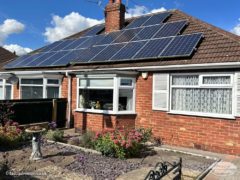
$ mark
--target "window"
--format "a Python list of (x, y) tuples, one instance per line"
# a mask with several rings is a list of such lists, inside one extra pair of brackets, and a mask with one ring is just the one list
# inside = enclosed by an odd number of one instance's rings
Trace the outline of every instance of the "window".
[(53, 79), (47, 79), (46, 92), (47, 90), (47, 98), (59, 98), (59, 89), (60, 83), (59, 85), (59, 80)]
[(12, 86), (9, 81), (4, 79), (0, 79), (0, 99), (3, 100), (7, 100), (12, 99)]
[(171, 82), (171, 111), (173, 112), (196, 113), (204, 115), (233, 115), (233, 85), (232, 80), (233, 78), (231, 74), (227, 75), (202, 75), (196, 74), (198, 75), (172, 75)]
[(24, 78), (23, 80), (22, 78), (20, 83), (21, 89), (21, 98), (24, 99), (33, 99), (50, 98), (59, 98), (59, 97), (60, 79), (52, 79), (40, 78), (30, 79)]
[(132, 113), (135, 111), (134, 96), (135, 90), (134, 85), (135, 87), (135, 78), (108, 77), (104, 78), (98, 77), (99, 78), (94, 77), (84, 78), (86, 77), (81, 78), (81, 76), (78, 80), (79, 87), (78, 90), (78, 110), (84, 110), (96, 112), (111, 113), (128, 113), (126, 112)]

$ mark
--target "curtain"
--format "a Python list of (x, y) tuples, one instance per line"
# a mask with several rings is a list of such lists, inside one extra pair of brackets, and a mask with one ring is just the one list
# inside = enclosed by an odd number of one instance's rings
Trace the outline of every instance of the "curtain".
[(172, 79), (172, 85), (198, 85), (199, 80), (198, 75), (186, 75), (182, 76), (180, 75), (178, 76), (173, 76)]
[(210, 76), (206, 77), (203, 77), (203, 84), (230, 84), (231, 82), (230, 76)]
[(232, 114), (232, 89), (228, 88), (208, 88), (177, 88), (173, 88), (172, 91), (172, 110), (186, 111), (199, 112), (207, 113), (228, 114)]

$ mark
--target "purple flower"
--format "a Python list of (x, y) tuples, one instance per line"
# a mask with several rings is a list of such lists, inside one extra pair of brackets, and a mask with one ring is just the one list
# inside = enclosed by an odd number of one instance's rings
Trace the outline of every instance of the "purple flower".
[(48, 124), (48, 125), (51, 130), (55, 130), (57, 126), (56, 122), (52, 121), (52, 122)]

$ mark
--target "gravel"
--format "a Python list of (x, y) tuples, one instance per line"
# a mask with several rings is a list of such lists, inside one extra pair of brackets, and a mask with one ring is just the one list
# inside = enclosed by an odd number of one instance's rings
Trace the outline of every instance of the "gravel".
[[(54, 143), (48, 143), (44, 142), (42, 146), (42, 152), (44, 157), (45, 158), (39, 161), (29, 161), (29, 157), (31, 153), (31, 146), (30, 144), (16, 150), (6, 150), (10, 155), (11, 161), (14, 161), (12, 168), (16, 170), (29, 172), (33, 172), (37, 170), (41, 171), (42, 170), (47, 171), (48, 177), (52, 176), (56, 173), (54, 169), (58, 169), (62, 172), (56, 172), (62, 176), (62, 178), (66, 176), (71, 177), (76, 177), (76, 175), (85, 179), (87, 176), (91, 179), (103, 180), (108, 179), (108, 180), (115, 179), (124, 175), (128, 179), (128, 173), (136, 171), (136, 175), (142, 172), (142, 177), (146, 176), (146, 171), (141, 171), (141, 169), (150, 167), (154, 167), (156, 163), (166, 161), (171, 162), (178, 161), (181, 156), (183, 160), (183, 174), (186, 174), (188, 176), (195, 177), (209, 167), (214, 161), (214, 160), (196, 156), (180, 153), (160, 150), (150, 154), (148, 156), (140, 158), (134, 158), (126, 160), (122, 160), (114, 158), (107, 157), (97, 154), (82, 151), (78, 149)], [(42, 177), (43, 179), (47, 179), (46, 177)], [(136, 176), (132, 173), (133, 177)], [(70, 178), (64, 178), (67, 179), (72, 179)]]

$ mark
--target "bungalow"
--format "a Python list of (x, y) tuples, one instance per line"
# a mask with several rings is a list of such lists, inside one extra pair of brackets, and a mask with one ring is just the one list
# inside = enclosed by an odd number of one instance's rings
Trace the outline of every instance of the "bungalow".
[(73, 122), (76, 130), (83, 131), (87, 129), (98, 131), (120, 127), (139, 127), (152, 128), (154, 136), (166, 144), (193, 148), (231, 154), (240, 155), (240, 37), (220, 29), (177, 10), (171, 10), (159, 13), (146, 15), (130, 19), (125, 19), (125, 7), (120, 0), (110, 0), (105, 9), (105, 24), (98, 25), (39, 49), (34, 52), (15, 59), (6, 65), (4, 71), (0, 74), (10, 74), (13, 82), (13, 98), (67, 98), (68, 102), (68, 127)]

